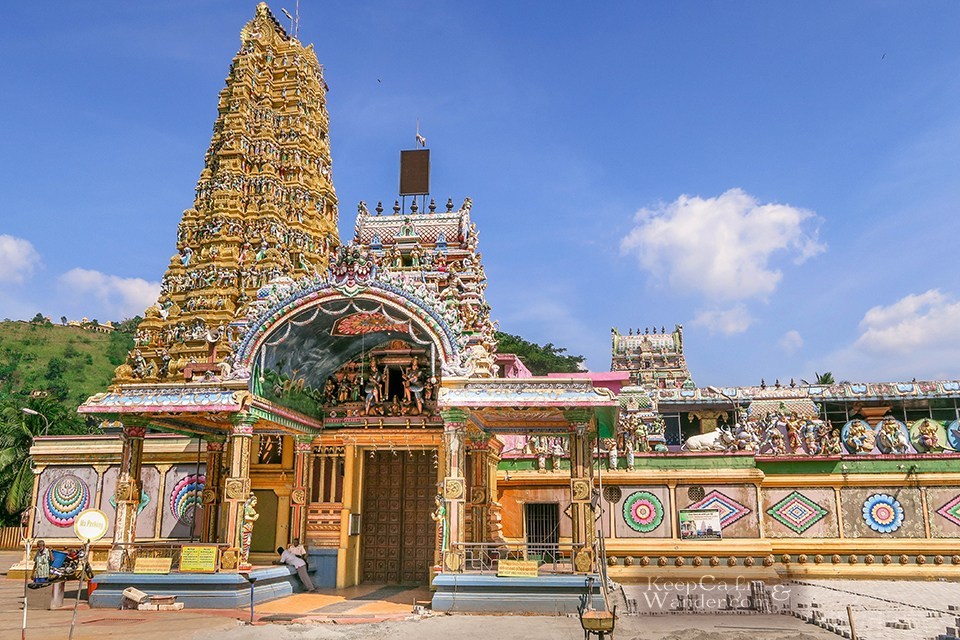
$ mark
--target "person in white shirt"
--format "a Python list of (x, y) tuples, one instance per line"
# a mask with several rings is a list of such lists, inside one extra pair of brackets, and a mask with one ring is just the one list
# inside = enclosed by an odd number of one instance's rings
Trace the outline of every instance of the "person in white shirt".
[(288, 545), (287, 550), (291, 552), (294, 555), (305, 561), (306, 561), (307, 557), (307, 552), (304, 546), (300, 542), (299, 538), (293, 538), (292, 544)]
[(306, 589), (312, 592), (317, 590), (313, 583), (306, 568), (306, 564), (301, 558), (294, 554), (288, 549), (284, 549), (280, 547), (276, 550), (280, 555), (279, 563), (293, 566), (297, 571), (298, 575)]

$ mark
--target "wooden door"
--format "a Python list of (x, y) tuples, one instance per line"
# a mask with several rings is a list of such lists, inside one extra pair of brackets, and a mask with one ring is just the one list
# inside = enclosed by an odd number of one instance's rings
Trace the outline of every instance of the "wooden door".
[(361, 534), (363, 581), (377, 583), (427, 583), (433, 559), (436, 527), (430, 516), (434, 506), (433, 498), (436, 492), (436, 470), (433, 465), (431, 451), (376, 451), (372, 457), (368, 454), (364, 461), (364, 491), (361, 515), (362, 519)]

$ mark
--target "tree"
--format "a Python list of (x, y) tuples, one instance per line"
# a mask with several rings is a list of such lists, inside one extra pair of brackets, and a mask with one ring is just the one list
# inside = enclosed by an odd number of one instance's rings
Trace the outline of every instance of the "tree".
[(41, 312), (39, 312), (31, 319), (30, 323), (42, 324), (45, 322), (45, 318)]
[(11, 524), (16, 521), (14, 517), (28, 506), (32, 495), (33, 479), (32, 463), (29, 453), (33, 438), (44, 433), (49, 420), (49, 435), (59, 435), (85, 432), (84, 424), (79, 417), (51, 398), (31, 398), (28, 407), (42, 415), (29, 415), (22, 412), (23, 402), (19, 397), (11, 396), (0, 401), (0, 505), (0, 520)]
[(582, 370), (582, 365), (585, 359), (583, 355), (567, 355), (565, 348), (555, 346), (551, 343), (540, 345), (530, 342), (519, 336), (501, 332), (497, 332), (498, 352), (518, 355), (533, 375), (545, 375), (549, 373), (570, 373)]
[(60, 320), (62, 325), (67, 325), (68, 321), (66, 317), (67, 316), (61, 316)]
[(826, 386), (835, 384), (835, 380), (832, 372), (827, 371), (822, 374), (815, 372), (816, 384)]

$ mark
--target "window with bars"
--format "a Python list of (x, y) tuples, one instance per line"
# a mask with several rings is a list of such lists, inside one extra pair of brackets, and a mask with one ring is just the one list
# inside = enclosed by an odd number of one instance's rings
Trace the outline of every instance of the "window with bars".
[(559, 554), (559, 503), (528, 503), (524, 505), (526, 532), (526, 540), (530, 559), (538, 559), (548, 563), (556, 562)]

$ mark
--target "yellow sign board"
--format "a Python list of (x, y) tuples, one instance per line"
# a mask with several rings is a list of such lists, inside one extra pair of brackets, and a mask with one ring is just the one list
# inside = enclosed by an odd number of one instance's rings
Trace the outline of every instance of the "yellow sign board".
[(166, 574), (170, 573), (172, 565), (172, 557), (136, 557), (134, 565), (134, 574)]
[(218, 557), (218, 550), (216, 545), (186, 545), (181, 547), (179, 570), (181, 572), (208, 573), (213, 573), (217, 571)]
[(506, 560), (502, 559), (498, 561), (498, 566), (497, 577), (538, 577), (538, 561), (534, 560)]

